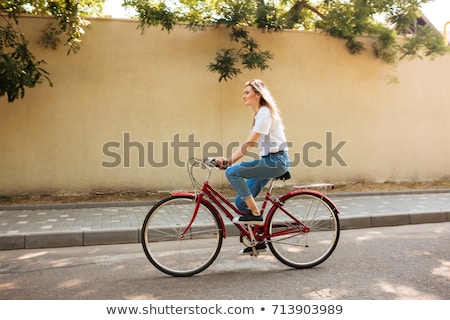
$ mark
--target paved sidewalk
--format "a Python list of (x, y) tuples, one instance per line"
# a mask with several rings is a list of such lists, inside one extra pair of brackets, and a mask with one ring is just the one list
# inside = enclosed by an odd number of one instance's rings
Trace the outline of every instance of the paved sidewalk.
[[(73, 246), (126, 243), (136, 243), (140, 241), (140, 228), (146, 214), (154, 202), (143, 202), (75, 203), (71, 204), (19, 206), (0, 206), (0, 250), (13, 249)], [(362, 228), (411, 224), (446, 222), (450, 220), (450, 189), (443, 190), (422, 190), (399, 192), (373, 193), (334, 193), (329, 195), (341, 211), (340, 219), (342, 229)], [(227, 228), (227, 235), (234, 235), (235, 228)], [(225, 221), (229, 227), (229, 222)]]

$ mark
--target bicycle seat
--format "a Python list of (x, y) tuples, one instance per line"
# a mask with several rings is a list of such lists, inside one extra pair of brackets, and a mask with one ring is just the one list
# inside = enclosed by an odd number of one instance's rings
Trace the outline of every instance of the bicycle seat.
[(285, 181), (291, 178), (291, 175), (289, 171), (286, 172), (282, 175), (274, 179), (279, 180)]

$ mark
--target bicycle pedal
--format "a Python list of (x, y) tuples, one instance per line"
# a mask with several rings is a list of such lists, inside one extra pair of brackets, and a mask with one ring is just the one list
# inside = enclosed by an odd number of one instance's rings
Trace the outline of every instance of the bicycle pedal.
[(250, 256), (256, 257), (260, 254), (259, 253), (254, 246), (253, 248), (252, 246), (252, 254), (251, 252)]

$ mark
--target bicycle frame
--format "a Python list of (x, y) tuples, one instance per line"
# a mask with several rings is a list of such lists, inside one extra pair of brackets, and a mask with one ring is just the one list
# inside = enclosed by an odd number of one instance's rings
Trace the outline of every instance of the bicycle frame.
[[(141, 240), (145, 254), (151, 263), (162, 272), (174, 276), (191, 276), (208, 268), (219, 254), (223, 241), (227, 236), (224, 219), (234, 220), (236, 216), (246, 214), (208, 183), (212, 169), (217, 169), (214, 160), (203, 160), (191, 158), (187, 169), (196, 192), (176, 192), (162, 200), (149, 211), (143, 223)], [(263, 243), (267, 245), (275, 257), (284, 264), (295, 269), (311, 268), (325, 261), (333, 252), (338, 242), (340, 230), (338, 216), (339, 210), (329, 198), (318, 191), (310, 190), (309, 186), (300, 186), (280, 196), (271, 195), (276, 180), (285, 180), (289, 175), (285, 175), (270, 180), (260, 211), (266, 217), (263, 225), (251, 225), (234, 222), (234, 226), (240, 231), (240, 241), (247, 247), (241, 252), (256, 257), (262, 249), (258, 245)], [(196, 180), (192, 169), (199, 166), (207, 171), (206, 178), (202, 183)]]
[[(177, 192), (172, 194), (174, 196), (192, 196), (197, 203), (190, 221), (179, 237), (183, 237), (188, 231), (196, 218), (200, 203), (205, 202), (212, 209), (219, 219), (223, 233), (223, 237), (226, 238), (226, 229), (222, 217), (215, 206), (207, 199), (204, 198), (206, 196), (232, 221), (235, 216), (229, 211), (232, 211), (239, 215), (243, 215), (244, 214), (216, 190), (208, 183), (211, 168), (207, 168), (209, 171), (200, 191), (196, 193)], [(289, 231), (287, 230), (270, 235), (268, 230), (269, 226), (265, 222), (263, 226), (264, 233), (258, 232), (258, 231), (261, 226), (254, 226), (252, 231), (254, 235), (251, 235), (250, 230), (239, 224), (233, 223), (240, 230), (241, 234), (249, 238), (254, 236), (257, 241), (261, 241), (271, 236), (286, 235), (286, 234), (302, 232), (306, 233), (309, 232), (309, 228), (283, 208), (283, 204), (282, 200), (272, 198), (271, 192), (275, 179), (271, 179), (269, 189), (264, 198), (261, 209), (261, 214), (264, 214), (268, 203), (272, 203), (272, 206), (266, 218), (266, 222), (276, 209), (280, 209), (289, 217), (294, 221), (293, 226), (297, 226), (294, 231)], [(292, 192), (287, 194), (291, 196)]]

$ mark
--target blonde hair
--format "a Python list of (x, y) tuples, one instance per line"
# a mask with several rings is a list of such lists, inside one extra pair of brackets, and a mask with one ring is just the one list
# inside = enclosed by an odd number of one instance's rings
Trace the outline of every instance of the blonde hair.
[(263, 105), (267, 106), (270, 110), (272, 118), (277, 119), (281, 119), (280, 112), (274, 99), (268, 88), (266, 86), (262, 80), (257, 79), (253, 79), (245, 83), (245, 86), (250, 86), (255, 92), (260, 94), (261, 96), (260, 103), (261, 107)]

